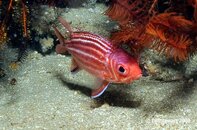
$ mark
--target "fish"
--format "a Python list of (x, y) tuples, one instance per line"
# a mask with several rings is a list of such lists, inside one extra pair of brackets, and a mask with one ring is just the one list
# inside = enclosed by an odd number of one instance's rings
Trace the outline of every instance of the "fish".
[(128, 53), (121, 48), (116, 46), (109, 40), (99, 35), (92, 33), (84, 31), (73, 31), (71, 27), (68, 22), (61, 17), (57, 18), (61, 24), (68, 30), (69, 39), (65, 39), (58, 29), (53, 24), (54, 31), (60, 43), (56, 45), (56, 49), (57, 54), (61, 54), (70, 53), (72, 57), (71, 70), (72, 74), (73, 73), (77, 72), (82, 69), (88, 72), (97, 78), (97, 81), (94, 86), (91, 94), (91, 98), (96, 98), (102, 95), (109, 85), (111, 83), (130, 83), (135, 80), (139, 79), (142, 75), (142, 72), (140, 68), (136, 58), (133, 57)]

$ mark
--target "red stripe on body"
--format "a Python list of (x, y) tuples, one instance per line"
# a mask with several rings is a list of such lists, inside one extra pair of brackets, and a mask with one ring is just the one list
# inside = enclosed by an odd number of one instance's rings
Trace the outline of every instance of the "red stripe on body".
[[(68, 42), (66, 44), (67, 49), (73, 57), (79, 66), (80, 67), (97, 76), (101, 78), (106, 78), (110, 81), (112, 81), (116, 79), (114, 74), (113, 69), (108, 58), (108, 54), (112, 53), (112, 52), (114, 49), (111, 43), (100, 36), (85, 32), (79, 33), (76, 32), (71, 35), (71, 40)], [(106, 77), (102, 77), (102, 72), (105, 72)]]
[(82, 61), (88, 62), (87, 66), (88, 65), (94, 64), (92, 65), (96, 66), (96, 65), (100, 66), (105, 64), (105, 60), (103, 56), (102, 58), (95, 57), (95, 55), (83, 52), (85, 51), (83, 50), (78, 50), (75, 48), (68, 48), (73, 52), (71, 52), (73, 57), (78, 59)]
[(74, 34), (73, 32), (72, 39), (79, 39), (77, 38), (84, 39), (94, 41), (95, 43), (99, 43), (99, 44), (107, 49), (111, 49), (113, 47), (111, 43), (106, 39), (105, 39), (98, 35), (86, 32), (75, 32)]
[(106, 65), (105, 67), (106, 61), (106, 57), (105, 57), (107, 53), (106, 52), (110, 50), (105, 48), (99, 43), (94, 41), (94, 39), (90, 40), (92, 39), (86, 40), (84, 37), (83, 39), (77, 38), (78, 39), (73, 39), (66, 44), (67, 49), (72, 55), (75, 60), (80, 67), (85, 69), (89, 72), (93, 74), (100, 75), (101, 73), (101, 71), (106, 71)]
[(86, 53), (92, 54), (93, 53), (98, 56), (95, 56), (98, 57), (100, 56), (101, 57), (105, 56), (106, 52), (106, 50), (104, 50), (97, 46), (89, 42), (75, 41), (74, 40), (71, 44), (67, 44), (66, 46), (69, 52), (69, 48), (76, 48), (78, 50), (82, 50)]
[(102, 77), (102, 72), (107, 70), (105, 70), (105, 66), (103, 65), (93, 64), (89, 64), (92, 62), (88, 61), (82, 60), (75, 57), (74, 58), (79, 66), (80, 67), (84, 69), (90, 73), (97, 76), (98, 77), (103, 78), (105, 77)]

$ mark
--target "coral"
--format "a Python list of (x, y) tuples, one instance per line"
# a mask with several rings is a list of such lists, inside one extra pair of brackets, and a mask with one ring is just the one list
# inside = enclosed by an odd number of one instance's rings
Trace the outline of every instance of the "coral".
[(165, 53), (168, 57), (174, 57), (175, 61), (179, 61), (186, 60), (188, 53), (188, 48), (190, 44), (191, 46), (192, 41), (189, 37), (188, 31), (192, 29), (190, 28), (194, 25), (193, 24), (192, 22), (185, 19), (181, 16), (178, 16), (174, 13), (162, 13), (152, 18), (149, 22), (146, 27), (146, 31), (147, 33), (152, 35), (157, 38), (154, 42), (148, 44), (149, 47), (154, 49), (161, 53)]
[(42, 51), (45, 52), (46, 52), (54, 46), (54, 42), (53, 44), (54, 40), (55, 39), (48, 37), (46, 38), (40, 39), (40, 43), (42, 47)]
[(149, 9), (152, 2), (151, 1), (143, 0), (114, 0), (112, 3), (112, 4), (106, 12), (106, 13), (111, 19), (116, 20), (121, 24), (126, 24), (130, 21), (138, 21), (143, 22), (147, 20), (148, 16), (148, 9)]
[(193, 54), (197, 49), (197, 22), (196, 24), (197, 16), (197, 1), (195, 0), (179, 1), (181, 0), (167, 0), (163, 1), (159, 0), (151, 0), (147, 1), (143, 0), (113, 0), (111, 5), (106, 12), (106, 13), (111, 19), (115, 20), (119, 23), (121, 28), (119, 32), (112, 33), (112, 40), (116, 45), (124, 43), (129, 45), (132, 49), (130, 50), (141, 50), (145, 47), (147, 47), (155, 50), (162, 54), (165, 53), (169, 58), (173, 57), (176, 62), (186, 60), (190, 54)]
[(142, 24), (136, 25), (127, 24), (127, 26), (121, 26), (121, 30), (117, 32), (114, 32), (111, 38), (113, 43), (115, 43), (117, 45), (121, 43), (122, 44), (129, 44), (129, 45), (131, 49), (133, 53), (134, 51), (134, 54), (138, 54), (144, 47), (143, 45), (147, 44), (152, 41), (152, 37), (151, 36), (146, 34), (145, 32), (144, 34), (145, 30), (145, 29), (143, 25)]
[(26, 0), (19, 0), (15, 1), (13, 0), (3, 1), (1, 0), (0, 3), (0, 48), (3, 48), (5, 45), (5, 43), (9, 42), (12, 47), (17, 47), (19, 50), (19, 56), (18, 60), (20, 60), (21, 54), (23, 54), (28, 46), (31, 46), (32, 42), (31, 34), (32, 32), (32, 27), (30, 26), (32, 18), (31, 20), (30, 18), (32, 12), (32, 8), (35, 6), (33, 5), (41, 5), (46, 4), (50, 6), (57, 6), (61, 4), (62, 5), (66, 5), (63, 3), (66, 3), (66, 0), (32, 0), (34, 1)]
[[(27, 16), (28, 10), (26, 6), (25, 7), (25, 2), (24, 0), (18, 1), (17, 0), (15, 4), (14, 2), (16, 1), (10, 0), (9, 1), (5, 2), (7, 1), (3, 1), (1, 2), (1, 6), (0, 8), (5, 8), (6, 11), (2, 11), (1, 13), (0, 30), (1, 30), (0, 35), (0, 43), (1, 45), (6, 42), (7, 37), (9, 37), (8, 31), (7, 27), (8, 29), (10, 25), (8, 24), (12, 23), (12, 17), (15, 15), (12, 15), (13, 11), (13, 5), (17, 6), (15, 7), (19, 6), (19, 3), (21, 3), (22, 12), (21, 16), (22, 18), (21, 22), (22, 20), (23, 32), (23, 36), (26, 37), (28, 36), (27, 25)], [(20, 13), (16, 12), (18, 13), (17, 15)]]
[[(32, 39), (35, 37), (35, 31), (34, 33), (32, 29), (31, 22), (35, 19), (30, 19), (30, 17), (33, 11), (35, 5), (41, 5), (46, 4), (51, 6), (55, 6), (61, 2), (62, 1), (63, 2), (66, 0), (13, 0), (0, 0), (0, 51), (1, 59), (3, 59), (1, 62), (0, 71), (5, 69), (5, 74), (2, 73), (4, 72), (0, 72), (0, 78), (2, 78), (6, 73), (6, 77), (10, 71), (17, 70), (25, 56), (29, 46), (30, 47), (34, 49), (37, 49), (38, 44), (35, 44), (36, 39)], [(10, 52), (8, 51), (14, 48), (16, 48), (15, 51), (17, 52)], [(9, 61), (10, 57), (12, 57), (11, 59), (13, 60)]]

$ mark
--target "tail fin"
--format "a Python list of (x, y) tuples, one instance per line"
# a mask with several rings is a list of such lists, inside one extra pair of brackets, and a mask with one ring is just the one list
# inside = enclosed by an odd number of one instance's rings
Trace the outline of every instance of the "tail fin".
[(58, 18), (58, 19), (63, 26), (67, 29), (70, 34), (72, 33), (72, 29), (69, 23), (61, 17)]

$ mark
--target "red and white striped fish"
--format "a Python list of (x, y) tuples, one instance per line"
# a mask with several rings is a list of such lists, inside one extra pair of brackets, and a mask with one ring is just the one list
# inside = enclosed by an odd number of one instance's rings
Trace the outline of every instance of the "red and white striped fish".
[(130, 83), (134, 80), (136, 80), (140, 78), (142, 74), (142, 72), (138, 64), (136, 59), (132, 57), (127, 53), (120, 48), (115, 47), (111, 42), (105, 39), (98, 35), (87, 32), (73, 32), (70, 26), (67, 21), (60, 17), (59, 20), (62, 25), (68, 30), (70, 35), (70, 39), (69, 40), (65, 40), (61, 33), (60, 33), (56, 27), (54, 27), (55, 33), (61, 43), (56, 46), (56, 52), (62, 54), (66, 52), (67, 51), (72, 55), (73, 59), (72, 58), (71, 72), (74, 72), (80, 69), (83, 69), (95, 76), (99, 79), (100, 83), (95, 85), (95, 87), (92, 92), (91, 97), (95, 98), (99, 96), (105, 91), (109, 84), (110, 83)]

